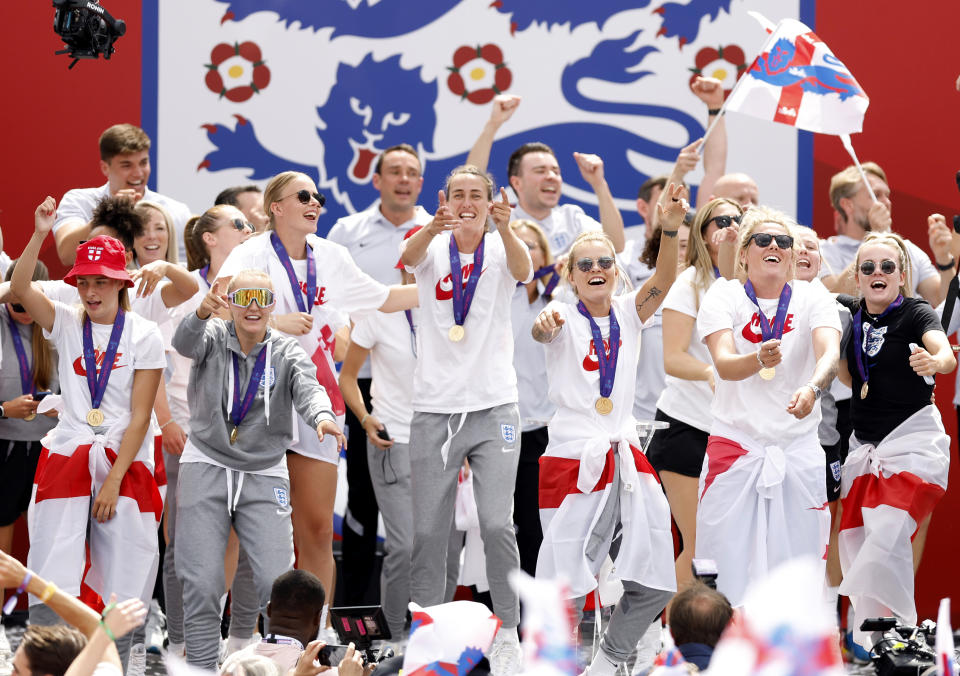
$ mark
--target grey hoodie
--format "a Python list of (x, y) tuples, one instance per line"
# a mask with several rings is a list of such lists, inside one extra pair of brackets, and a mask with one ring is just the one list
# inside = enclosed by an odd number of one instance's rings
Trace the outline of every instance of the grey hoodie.
[[(173, 346), (182, 355), (193, 360), (188, 384), (188, 400), (190, 404), (190, 441), (205, 455), (230, 468), (243, 471), (258, 471), (271, 467), (279, 462), (292, 441), (293, 409), (314, 429), (324, 420), (334, 421), (330, 400), (316, 377), (316, 367), (295, 339), (267, 329), (264, 341), (256, 345), (246, 357), (242, 353), (233, 323), (217, 318), (202, 320), (192, 311), (180, 323), (173, 338)], [(269, 344), (271, 349), (265, 372), (248, 413), (240, 424), (236, 443), (231, 444), (229, 439), (233, 426), (229, 416), (233, 398), (231, 386), (233, 369), (231, 355), (236, 354), (239, 360), (239, 393), (243, 397), (258, 355)], [(271, 383), (267, 411), (263, 384)]]

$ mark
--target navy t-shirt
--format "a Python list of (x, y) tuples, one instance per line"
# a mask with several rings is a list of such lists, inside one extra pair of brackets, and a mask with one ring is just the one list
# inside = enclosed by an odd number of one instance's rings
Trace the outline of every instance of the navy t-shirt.
[[(852, 378), (851, 416), (855, 435), (860, 442), (879, 443), (894, 429), (920, 409), (931, 404), (933, 387), (913, 371), (909, 363), (910, 342), (923, 347), (922, 335), (931, 330), (943, 330), (936, 314), (927, 301), (917, 298), (904, 298), (903, 304), (880, 318), (869, 313), (864, 304), (859, 319), (862, 330), (860, 345), (853, 339), (852, 327), (844, 334), (842, 351)], [(863, 380), (857, 366), (856, 353), (858, 349), (863, 351), (862, 357), (868, 366), (868, 393), (865, 399), (859, 398)], [(837, 300), (852, 311), (855, 323), (857, 311), (861, 309), (861, 300), (841, 294)]]

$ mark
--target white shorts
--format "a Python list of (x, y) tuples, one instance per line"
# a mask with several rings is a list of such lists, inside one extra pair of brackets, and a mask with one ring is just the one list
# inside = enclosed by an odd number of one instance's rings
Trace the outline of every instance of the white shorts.
[[(332, 464), (336, 467), (339, 463), (339, 452), (337, 448), (337, 441), (335, 437), (327, 434), (321, 442), (317, 437), (316, 430), (305, 423), (299, 415), (295, 415), (294, 437), (289, 450), (300, 455)], [(337, 416), (336, 423), (343, 430), (345, 422), (345, 416)]]

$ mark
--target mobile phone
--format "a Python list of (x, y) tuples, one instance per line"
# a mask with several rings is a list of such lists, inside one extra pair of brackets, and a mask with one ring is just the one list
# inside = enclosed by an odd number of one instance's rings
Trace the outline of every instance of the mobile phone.
[(53, 393), (50, 391), (39, 392), (33, 393), (32, 397), (34, 401), (42, 401), (44, 398)]
[(385, 426), (377, 431), (377, 436), (381, 439), (385, 441), (389, 441), (392, 439), (389, 435)]
[(322, 666), (337, 667), (344, 657), (347, 650), (347, 646), (337, 645), (325, 645), (320, 651), (318, 655), (318, 661)]
[(960, 215), (954, 214), (953, 217), (953, 228), (956, 233), (960, 234)]

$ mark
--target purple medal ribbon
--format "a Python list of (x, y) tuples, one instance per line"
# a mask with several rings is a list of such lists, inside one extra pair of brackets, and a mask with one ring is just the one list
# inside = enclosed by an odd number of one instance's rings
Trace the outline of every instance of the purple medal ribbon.
[(416, 358), (417, 354), (416, 347), (416, 333), (414, 323), (412, 317), (412, 311), (408, 309), (404, 310), (404, 314), (408, 323), (410, 329), (411, 339), (411, 346), (413, 354)]
[[(863, 325), (862, 318), (863, 310), (862, 305), (858, 309), (853, 318), (853, 325), (852, 327), (854, 339), (857, 346), (855, 353), (855, 359), (858, 371), (861, 377), (861, 381), (865, 384), (868, 380), (869, 365), (865, 355), (865, 348), (863, 338)], [(874, 319), (878, 321), (897, 308), (901, 306), (904, 300), (902, 294), (899, 294), (895, 300), (879, 315)], [(868, 327), (866, 337), (868, 341), (872, 331), (872, 327)]]
[(230, 413), (230, 419), (235, 428), (239, 426), (251, 407), (256, 392), (258, 388), (265, 369), (266, 353), (266, 345), (261, 350), (256, 360), (245, 392), (241, 402), (240, 395), (239, 372), (239, 365), (236, 353), (232, 353), (233, 373), (234, 377), (233, 396), (233, 401)]
[(213, 287), (207, 279), (210, 267), (209, 263), (202, 267), (199, 271), (202, 279), (209, 289)]
[(761, 319), (760, 323), (761, 335), (764, 342), (771, 339), (781, 339), (784, 331), (784, 327), (788, 312), (789, 305), (792, 294), (792, 290), (789, 284), (785, 284), (780, 294), (775, 318), (772, 326), (760, 307), (751, 281), (748, 280), (744, 287), (745, 293), (756, 306)]
[(92, 335), (92, 325), (90, 319), (86, 318), (83, 325), (83, 354), (88, 386), (91, 396), (92, 409), (99, 409), (101, 404), (114, 363), (125, 321), (125, 313), (122, 308), (117, 311), (106, 352), (103, 357), (99, 375), (97, 374), (95, 354)]
[[(560, 277), (553, 265), (546, 265), (534, 272), (533, 280), (544, 278), (552, 273), (553, 275), (549, 281), (545, 284), (542, 296), (550, 296), (560, 281)], [(518, 282), (517, 287), (525, 286), (525, 282)]]
[(475, 252), (473, 266), (464, 289), (462, 281), (462, 269), (460, 265), (459, 252), (455, 238), (451, 234), (449, 248), (451, 271), (452, 299), (455, 324), (462, 326), (468, 313), (482, 270), (484, 255), (484, 239), (481, 240)]
[(8, 314), (7, 317), (12, 340), (17, 356), (20, 372), (22, 394), (33, 394), (35, 390), (33, 381), (31, 365), (23, 345), (18, 326), (18, 322)]
[(716, 279), (718, 279), (722, 276), (717, 266), (713, 266), (713, 271)]
[(307, 254), (306, 258), (307, 266), (306, 297), (308, 301), (305, 305), (302, 291), (291, 261), (282, 243), (275, 232), (271, 232), (270, 237), (271, 243), (288, 277), (298, 309), (305, 313), (310, 313), (316, 299), (317, 283), (316, 262), (309, 244), (306, 245)]
[(581, 301), (577, 305), (578, 311), (589, 321), (599, 368), (600, 392), (601, 397), (609, 397), (613, 388), (620, 341), (620, 328), (612, 307), (609, 314), (610, 323), (609, 338), (610, 350), (608, 356), (605, 350), (601, 330)]

